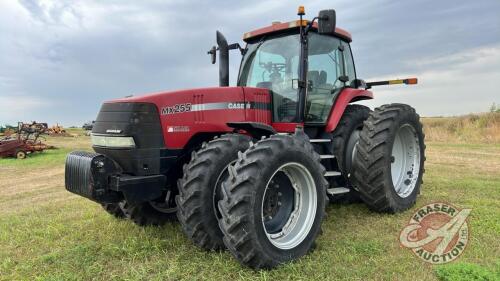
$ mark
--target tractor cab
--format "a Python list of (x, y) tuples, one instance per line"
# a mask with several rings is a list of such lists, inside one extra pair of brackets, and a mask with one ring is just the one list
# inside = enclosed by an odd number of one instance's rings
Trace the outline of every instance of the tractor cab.
[[(272, 92), (273, 110), (273, 122), (295, 122), (297, 115), (297, 104), (299, 100), (299, 84), (300, 78), (299, 73), (301, 44), (299, 27), (292, 27), (268, 34), (264, 34), (246, 39), (247, 43), (240, 68), (238, 80), (238, 86), (248, 86), (268, 89)], [(349, 43), (346, 39), (335, 36), (318, 34), (315, 29), (307, 34), (308, 44), (306, 98), (304, 122), (309, 123), (325, 123), (332, 107), (334, 97), (345, 87), (350, 87), (356, 77)]]
[[(350, 47), (351, 35), (347, 32), (335, 26), (335, 10), (329, 10), (321, 11), (319, 16), (310, 21), (302, 20), (303, 10), (299, 9), (300, 20), (283, 23), (275, 22), (270, 26), (245, 33), (243, 40), (247, 43), (244, 49), (237, 44), (229, 45), (227, 49), (241, 49), (242, 58), (237, 82), (237, 86), (265, 88), (270, 90), (272, 103), (272, 118), (275, 123), (289, 123), (296, 122), (321, 125), (326, 123), (336, 96), (346, 87), (356, 88), (357, 84), (355, 69)], [(222, 34), (218, 32), (217, 37), (221, 59), (221, 74), (229, 74), (223, 69), (225, 65), (226, 55), (222, 53), (226, 48), (222, 46), (226, 42)], [(221, 86), (224, 86), (221, 78)]]

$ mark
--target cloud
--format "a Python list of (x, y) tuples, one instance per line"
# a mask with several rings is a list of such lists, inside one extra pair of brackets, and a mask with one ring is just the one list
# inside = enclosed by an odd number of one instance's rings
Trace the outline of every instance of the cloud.
[(498, 90), (497, 81), (499, 76), (498, 69), (500, 62), (500, 45), (496, 45), (478, 48), (465, 51), (447, 56), (431, 58), (419, 61), (411, 61), (422, 70), (414, 73), (398, 73), (381, 77), (372, 77), (369, 81), (411, 77), (419, 77), (419, 84), (414, 86), (386, 86), (374, 87), (375, 100), (364, 103), (373, 107), (392, 102), (407, 103), (413, 105), (422, 116), (445, 116), (487, 111), (493, 102), (499, 103), (500, 99), (500, 90)]
[[(105, 100), (132, 94), (218, 85), (218, 65), (211, 65), (206, 52), (215, 42), (215, 30), (221, 30), (230, 42), (241, 42), (242, 33), (267, 25), (276, 20), (287, 21), (297, 19), (296, 11), (299, 1), (224, 1), (210, 2), (189, 0), (185, 1), (79, 0), (0, 1), (0, 96), (2, 102), (17, 97), (32, 97), (47, 103), (43, 105), (34, 104), (30, 111), (34, 119), (67, 125), (78, 125), (95, 117), (101, 103)], [(471, 102), (469, 93), (463, 90), (474, 86), (475, 92), (492, 92), (492, 85), (483, 79), (498, 74), (498, 70), (489, 64), (469, 64), (477, 56), (491, 56), (487, 54), (468, 52), (486, 46), (498, 46), (500, 38), (493, 34), (500, 34), (499, 2), (495, 0), (479, 0), (475, 2), (437, 1), (425, 0), (414, 2), (379, 0), (375, 1), (336, 1), (333, 7), (331, 1), (316, 0), (307, 2), (306, 11), (308, 19), (324, 8), (337, 9), (337, 24), (353, 33), (354, 41), (352, 45), (359, 77), (366, 77), (419, 74), (422, 84), (404, 91), (427, 90), (423, 96), (454, 92), (459, 103), (445, 105), (440, 112), (463, 113), (477, 110), (489, 101)], [(235, 84), (240, 56), (235, 51), (231, 55), (231, 83)], [(7, 113), (0, 103), (0, 122), (16, 122), (20, 117), (14, 112)], [(455, 81), (442, 73), (450, 73), (450, 68), (462, 69), (462, 81)], [(409, 100), (423, 110), (424, 114), (435, 114), (432, 105), (422, 106), (419, 102), (433, 99)], [(464, 75), (469, 67), (474, 67), (475, 83)], [(447, 84), (438, 83), (435, 74), (446, 80)], [(380, 95), (380, 100), (386, 100), (389, 94)]]
[[(17, 121), (21, 121), (26, 122), (30, 121), (37, 120), (37, 114), (32, 110), (36, 109), (45, 108), (56, 105), (56, 104), (45, 101), (38, 97), (25, 96), (17, 95), (9, 95), (3, 96), (3, 94), (0, 98), (0, 104), (2, 108), (0, 111), (0, 124), (6, 123), (7, 124), (17, 124)], [(16, 115), (15, 119), (11, 118)]]

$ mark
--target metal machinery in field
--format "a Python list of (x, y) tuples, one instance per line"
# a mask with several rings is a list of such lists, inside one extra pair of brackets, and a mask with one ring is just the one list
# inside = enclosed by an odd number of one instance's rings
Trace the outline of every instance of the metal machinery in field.
[[(217, 46), (208, 51), (215, 64), (218, 52), (220, 81), (219, 87), (157, 93), (113, 100), (103, 104), (92, 129), (92, 142), (95, 153), (77, 151), (68, 155), (66, 162), (66, 189), (100, 203), (112, 215), (129, 218), (139, 225), (158, 224), (177, 218), (187, 236), (198, 246), (207, 250), (228, 249), (239, 262), (253, 268), (268, 268), (301, 257), (311, 250), (319, 233), (328, 200), (362, 199), (373, 211), (395, 213), (413, 206), (420, 189), (424, 167), (424, 137), (418, 115), (409, 105), (391, 103), (372, 110), (354, 102), (373, 98), (370, 87), (387, 84), (416, 84), (416, 78), (388, 81), (366, 82), (357, 77), (350, 46), (351, 34), (337, 27), (335, 10), (323, 10), (313, 20), (303, 20), (304, 8), (299, 7), (299, 20), (274, 24), (244, 34), (245, 47), (228, 43), (221, 33), (217, 32)], [(239, 50), (242, 56), (237, 85), (229, 87), (229, 50)]]
[(10, 135), (0, 139), (0, 157), (15, 157), (18, 159), (25, 159), (29, 153), (40, 152), (44, 150), (52, 147), (45, 144), (40, 141), (40, 135), (46, 132), (47, 128), (47, 123), (38, 123), (34, 121), (31, 123), (27, 123), (19, 122), (18, 126), (15, 130), (16, 134)]

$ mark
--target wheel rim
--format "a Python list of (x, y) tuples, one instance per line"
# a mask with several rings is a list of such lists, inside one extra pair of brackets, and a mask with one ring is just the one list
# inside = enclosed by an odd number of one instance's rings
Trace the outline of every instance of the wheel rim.
[(357, 150), (357, 145), (359, 141), (360, 135), (362, 128), (356, 128), (351, 134), (348, 140), (347, 144), (346, 153), (347, 153), (345, 158), (346, 160), (345, 168), (348, 173), (352, 172), (351, 171), (352, 164)]
[(391, 173), (393, 186), (397, 194), (402, 198), (408, 197), (413, 191), (417, 183), (420, 170), (420, 151), (419, 140), (415, 130), (411, 125), (406, 124), (398, 128), (392, 149), (391, 168)]
[(153, 209), (154, 209), (162, 213), (171, 213), (176, 212), (177, 208), (175, 204), (175, 195), (170, 191), (171, 190), (167, 191), (166, 195), (163, 201), (149, 201), (149, 203)]
[(317, 195), (316, 186), (313, 178), (307, 168), (300, 164), (292, 162), (284, 165), (275, 171), (266, 186), (263, 200), (261, 208), (261, 214), (263, 227), (268, 240), (276, 247), (280, 249), (292, 249), (301, 243), (308, 235), (316, 217), (317, 203)]
[(235, 161), (230, 162), (221, 172), (218, 176), (213, 191), (212, 199), (213, 205), (214, 215), (215, 213), (216, 218), (220, 219), (222, 216), (218, 208), (218, 201), (223, 199), (222, 188), (222, 183), (229, 178), (229, 174), (228, 167), (234, 164), (237, 160), (233, 160)]

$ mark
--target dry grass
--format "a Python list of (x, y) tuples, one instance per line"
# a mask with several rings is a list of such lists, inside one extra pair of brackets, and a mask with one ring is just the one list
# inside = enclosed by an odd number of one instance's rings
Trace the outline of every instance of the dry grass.
[[(413, 280), (456, 280), (459, 275), (465, 280), (500, 280), (500, 246), (498, 238), (500, 231), (500, 145), (485, 137), (490, 133), (481, 132), (481, 137), (470, 136), (462, 131), (472, 130), (475, 121), (454, 120), (446, 118), (425, 118), (427, 137), (427, 158), (423, 189), (416, 206), (410, 210), (396, 215), (380, 214), (369, 211), (364, 204), (329, 205), (327, 209), (328, 218), (323, 222), (323, 234), (319, 237), (316, 249), (304, 258), (270, 271), (254, 271), (241, 266), (226, 252), (204, 252), (195, 247), (185, 236), (176, 222), (162, 227), (139, 227), (126, 220), (117, 220), (105, 213), (99, 205), (65, 191), (63, 180), (65, 154), (74, 149), (90, 149), (90, 137), (49, 137), (47, 142), (60, 148), (31, 156), (26, 160), (0, 159), (0, 280)], [(398, 237), (400, 231), (417, 207), (436, 201), (445, 201), (457, 206), (474, 208), (470, 220), (471, 242), (457, 263), (445, 266), (431, 266), (419, 260), (408, 250), (400, 247)], [(435, 134), (454, 123), (460, 123), (462, 129), (439, 135)], [(480, 141), (467, 141), (456, 136), (463, 136)]]
[(479, 143), (500, 144), (500, 112), (490, 112), (492, 113), (477, 114), (473, 114), (457, 117), (436, 117), (422, 118), (426, 135), (426, 140), (453, 143)]

